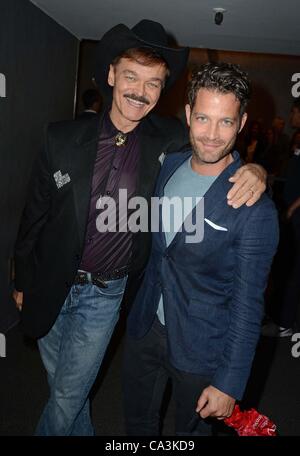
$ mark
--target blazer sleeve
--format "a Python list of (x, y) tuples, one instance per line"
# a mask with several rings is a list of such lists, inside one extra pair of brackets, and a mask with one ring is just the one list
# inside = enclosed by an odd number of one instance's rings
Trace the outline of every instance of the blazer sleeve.
[(270, 200), (266, 199), (263, 204), (254, 205), (250, 216), (244, 221), (243, 226), (234, 244), (235, 266), (234, 281), (230, 312), (230, 323), (220, 364), (215, 374), (211, 384), (220, 390), (239, 400), (242, 398), (249, 377), (257, 343), (260, 336), (261, 323), (264, 312), (264, 294), (273, 257), (277, 248), (279, 237), (277, 214), (275, 207)]
[(47, 220), (50, 209), (50, 169), (48, 151), (48, 128), (45, 134), (45, 144), (43, 149), (36, 159), (34, 163), (29, 183), (25, 206), (22, 214), (15, 247), (15, 288), (21, 292), (27, 282), (28, 274), (30, 273), (28, 260), (40, 233)]

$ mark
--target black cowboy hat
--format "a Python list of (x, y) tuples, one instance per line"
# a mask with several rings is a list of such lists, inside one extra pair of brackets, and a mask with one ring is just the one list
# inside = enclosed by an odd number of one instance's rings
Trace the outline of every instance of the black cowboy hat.
[(128, 49), (139, 47), (147, 47), (155, 50), (166, 62), (170, 71), (170, 75), (167, 80), (165, 88), (168, 89), (178, 78), (185, 68), (189, 52), (189, 48), (173, 48), (168, 46), (168, 37), (166, 32), (162, 25), (157, 22), (145, 19), (138, 22), (131, 30), (123, 24), (117, 25), (104, 34), (102, 38), (99, 42), (96, 49), (96, 65), (94, 73), (94, 77), (97, 84), (101, 91), (106, 93), (111, 89), (107, 82), (109, 67), (114, 59)]

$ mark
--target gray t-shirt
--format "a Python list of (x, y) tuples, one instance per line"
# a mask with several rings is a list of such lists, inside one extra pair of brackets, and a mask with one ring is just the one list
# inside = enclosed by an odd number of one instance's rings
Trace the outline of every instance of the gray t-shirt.
[[(175, 209), (171, 211), (167, 203), (163, 201), (162, 208), (162, 224), (165, 236), (167, 246), (169, 246), (176, 234), (181, 228), (184, 221), (218, 176), (211, 176), (201, 175), (194, 171), (191, 166), (191, 158), (189, 157), (174, 173), (165, 186), (164, 191), (164, 196), (170, 199), (176, 197), (177, 204), (174, 204)], [(163, 303), (163, 296), (161, 295), (157, 311), (157, 315), (161, 323), (164, 325), (165, 323)], [(185, 199), (189, 196), (189, 200)]]

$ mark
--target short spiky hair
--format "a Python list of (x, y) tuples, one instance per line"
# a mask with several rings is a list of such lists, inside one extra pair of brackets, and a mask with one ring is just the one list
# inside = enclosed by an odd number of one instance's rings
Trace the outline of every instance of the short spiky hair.
[(193, 72), (191, 81), (189, 82), (188, 89), (188, 101), (192, 110), (194, 107), (198, 91), (202, 88), (223, 93), (233, 93), (240, 102), (240, 115), (242, 116), (245, 110), (251, 95), (250, 82), (246, 73), (237, 65), (223, 62), (217, 63), (208, 63), (200, 66), (197, 70)]

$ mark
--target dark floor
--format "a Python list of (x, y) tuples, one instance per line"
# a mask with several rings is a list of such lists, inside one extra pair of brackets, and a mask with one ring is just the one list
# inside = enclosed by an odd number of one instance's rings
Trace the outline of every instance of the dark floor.
[[(278, 339), (261, 338), (245, 397), (244, 406), (248, 408), (253, 406), (272, 419), (277, 425), (280, 436), (300, 436), (300, 357), (294, 358), (291, 353), (292, 343), (290, 338)], [(24, 339), (18, 327), (11, 329), (7, 336), (7, 358), (0, 358), (0, 436), (17, 436), (32, 435), (36, 424), (48, 394), (46, 378), (35, 343), (28, 339)], [(122, 415), (120, 376), (120, 367), (122, 351), (122, 339), (123, 329), (121, 323), (110, 346), (102, 372), (93, 391), (93, 417), (97, 435), (114, 436), (124, 435), (124, 429)], [(163, 430), (163, 435), (174, 435), (173, 425), (174, 405), (171, 399), (166, 413)]]

